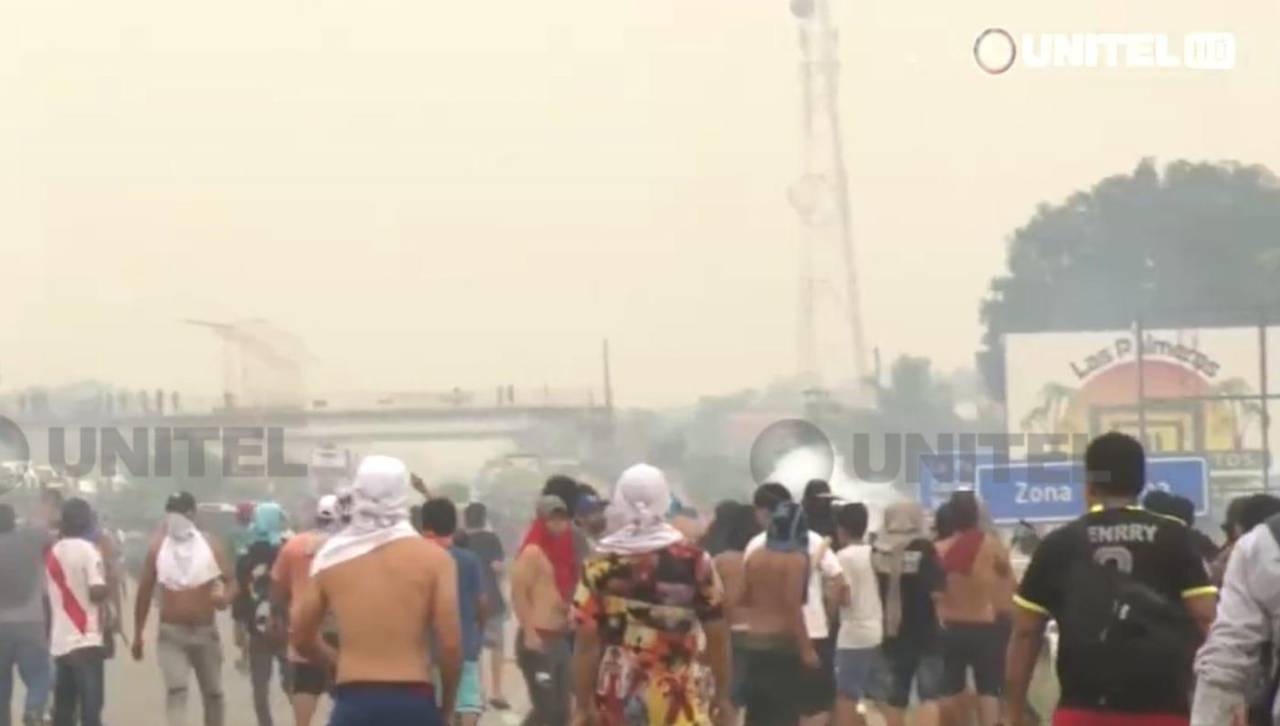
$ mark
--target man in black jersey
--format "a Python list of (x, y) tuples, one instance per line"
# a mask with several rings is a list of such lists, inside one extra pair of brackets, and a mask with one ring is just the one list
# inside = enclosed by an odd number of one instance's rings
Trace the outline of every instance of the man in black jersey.
[(1187, 726), (1192, 658), (1215, 613), (1215, 593), (1187, 526), (1178, 520), (1137, 508), (1136, 502), (1145, 485), (1145, 455), (1139, 441), (1114, 431), (1091, 441), (1085, 455), (1085, 497), (1089, 509), (1085, 515), (1048, 535), (1035, 553), (1014, 599), (1013, 632), (1007, 655), (1005, 726), (1025, 725), (1026, 695), (1048, 618), (1056, 619), (1060, 634), (1058, 664), (1061, 698), (1052, 723), (1058, 726)]

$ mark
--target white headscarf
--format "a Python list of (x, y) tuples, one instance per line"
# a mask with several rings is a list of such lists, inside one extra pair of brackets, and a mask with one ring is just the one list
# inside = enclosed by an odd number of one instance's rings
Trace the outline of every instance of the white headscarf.
[(670, 489), (663, 473), (655, 467), (642, 463), (635, 465), (624, 471), (617, 483), (613, 499), (611, 503), (625, 523), (622, 527), (602, 540), (597, 547), (599, 552), (621, 554), (641, 554), (662, 549), (684, 539), (682, 533), (665, 521), (665, 515), (671, 503)]
[(165, 535), (157, 554), (156, 565), (156, 580), (165, 588), (171, 591), (184, 591), (198, 588), (223, 575), (207, 539), (197, 529), (193, 521), (183, 514), (171, 512), (166, 515)]
[(365, 458), (361, 463), (351, 490), (351, 521), (346, 527), (328, 539), (313, 560), (311, 572), (315, 575), (323, 570), (369, 553), (395, 540), (419, 536), (408, 521), (409, 474), (403, 462), (391, 457), (374, 455)]

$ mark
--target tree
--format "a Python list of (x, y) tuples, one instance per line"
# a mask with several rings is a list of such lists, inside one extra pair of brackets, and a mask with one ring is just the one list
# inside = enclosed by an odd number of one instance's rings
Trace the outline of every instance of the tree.
[(1266, 167), (1233, 162), (1213, 163), (1172, 162), (1160, 173), (1153, 159), (1143, 159), (1131, 174), (1107, 177), (1087, 191), (1076, 192), (1060, 205), (1041, 204), (1028, 223), (1014, 232), (1008, 244), (1007, 273), (992, 279), (989, 296), (981, 303), (980, 316), (986, 329), (978, 361), (992, 395), (1003, 397), (1003, 354), (1001, 338), (1004, 333), (1129, 328), (1139, 314), (1149, 327), (1168, 326), (1258, 324), (1262, 308), (1276, 307), (1280, 300), (1275, 282), (1280, 263), (1280, 182)]

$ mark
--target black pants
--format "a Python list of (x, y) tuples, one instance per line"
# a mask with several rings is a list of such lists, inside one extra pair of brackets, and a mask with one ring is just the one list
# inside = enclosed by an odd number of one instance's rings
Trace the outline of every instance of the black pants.
[(72, 651), (56, 659), (56, 680), (53, 713), (53, 726), (76, 726), (78, 714), (80, 726), (102, 726), (101, 715), (104, 703), (104, 652), (102, 647), (89, 647)]
[(270, 688), (273, 671), (278, 671), (282, 690), (287, 696), (291, 691), (290, 678), (291, 674), (280, 647), (265, 637), (251, 635), (248, 648), (248, 655), (254, 707), (259, 726), (273, 726), (270, 704)]
[(523, 726), (562, 726), (569, 723), (571, 645), (567, 637), (543, 635), (542, 639), (544, 647), (542, 651), (535, 651), (525, 648), (522, 634), (518, 636), (517, 651), (517, 663), (521, 671), (528, 689), (532, 710), (522, 722)]
[(745, 672), (742, 684), (746, 726), (794, 726), (806, 709), (806, 677), (812, 677), (812, 672), (805, 669), (797, 649), (789, 643), (770, 643), (748, 642), (744, 650)]

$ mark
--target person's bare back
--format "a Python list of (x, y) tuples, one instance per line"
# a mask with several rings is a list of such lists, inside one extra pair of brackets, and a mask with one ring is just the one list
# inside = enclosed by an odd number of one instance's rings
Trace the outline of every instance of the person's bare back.
[[(954, 623), (988, 623), (994, 621), (996, 614), (1004, 609), (999, 606), (1001, 597), (1007, 590), (1007, 582), (1013, 578), (1007, 551), (997, 537), (987, 534), (980, 545), (969, 574), (949, 573), (945, 590), (938, 601), (938, 612), (943, 621)], [(944, 554), (958, 541), (956, 536), (938, 543), (939, 554)]]
[(800, 552), (782, 552), (761, 548), (750, 555), (745, 561), (742, 606), (749, 631), (754, 635), (778, 635), (795, 634), (798, 641), (797, 646), (801, 647), (809, 642), (802, 615), (803, 602), (808, 580), (808, 558)]
[(428, 633), (434, 633), (437, 657), (454, 665), (461, 663), (461, 645), (458, 624), (455, 565), (448, 552), (419, 538), (405, 538), (387, 544), (369, 553), (319, 572), (296, 599), (291, 614), (293, 644), (303, 655), (318, 662), (320, 658), (331, 659), (335, 654), (319, 640), (321, 620), (326, 610), (334, 612), (341, 646), (337, 654), (337, 683), (431, 683), (431, 665), (427, 652)]

